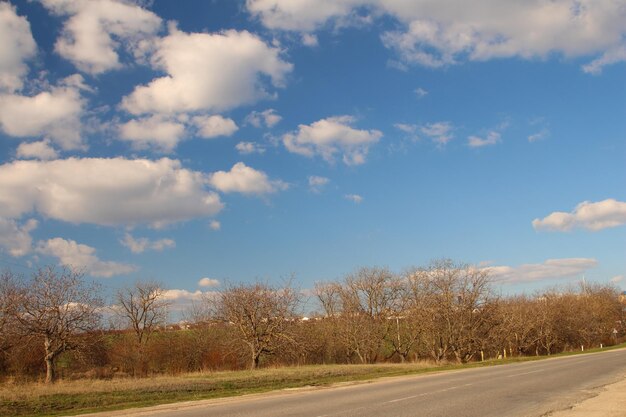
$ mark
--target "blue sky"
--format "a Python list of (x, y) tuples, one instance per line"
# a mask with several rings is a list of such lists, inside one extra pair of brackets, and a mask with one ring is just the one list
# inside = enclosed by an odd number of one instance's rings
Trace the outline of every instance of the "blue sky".
[(443, 256), (488, 268), (503, 292), (527, 291), (582, 279), (623, 285), (625, 266), (626, 182), (626, 1), (522, 1), (480, 0), (476, 2), (377, 0), (279, 0), (155, 2), (18, 0), (0, 4), (0, 253), (0, 265), (24, 272), (43, 264), (72, 264), (111, 290), (138, 279), (157, 279), (171, 289), (170, 298), (185, 302), (228, 281), (268, 280), (273, 283), (292, 275), (300, 288), (311, 288), (316, 281), (336, 279), (360, 266), (379, 265), (399, 271)]

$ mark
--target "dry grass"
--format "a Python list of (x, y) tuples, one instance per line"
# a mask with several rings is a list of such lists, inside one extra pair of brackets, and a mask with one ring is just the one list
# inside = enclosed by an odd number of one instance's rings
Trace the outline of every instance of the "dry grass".
[[(406, 375), (441, 370), (505, 364), (506, 363), (541, 359), (541, 357), (517, 357), (506, 360), (494, 360), (463, 365), (436, 365), (430, 362), (402, 364), (352, 365), (316, 365), (296, 367), (267, 368), (250, 371), (237, 371), (194, 373), (177, 376), (162, 376), (139, 379), (126, 378), (107, 380), (92, 380), (60, 381), (52, 386), (41, 383), (15, 383), (10, 381), (0, 384), (0, 416), (55, 416), (138, 407), (183, 401), (216, 398), (308, 386), (323, 386), (341, 382), (369, 380), (381, 377)], [(612, 348), (624, 348), (624, 344)]]
[(42, 382), (21, 383), (10, 380), (0, 384), (0, 401), (19, 401), (46, 396), (72, 394), (87, 394), (108, 392), (142, 390), (154, 390), (158, 391), (176, 389), (186, 384), (201, 383), (209, 381), (216, 384), (225, 383), (257, 382), (261, 383), (270, 381), (287, 383), (310, 379), (314, 381), (325, 381), (329, 378), (340, 378), (369, 377), (406, 374), (421, 371), (435, 367), (435, 363), (427, 362), (406, 364), (350, 365), (316, 365), (296, 367), (268, 368), (251, 371), (234, 371), (193, 373), (176, 376), (159, 376), (147, 378), (118, 378), (107, 380), (92, 379), (70, 380), (61, 380), (54, 384), (46, 384)]
[(139, 379), (126, 378), (122, 379), (61, 381), (51, 385), (40, 383), (14, 383), (10, 381), (0, 384), (0, 415), (28, 416), (53, 415), (115, 409), (180, 401), (222, 397), (304, 386), (320, 386), (338, 382), (353, 381), (423, 372), (433, 367), (432, 363), (352, 365), (324, 365), (260, 369), (253, 371), (237, 371), (198, 373), (175, 376), (162, 376)]

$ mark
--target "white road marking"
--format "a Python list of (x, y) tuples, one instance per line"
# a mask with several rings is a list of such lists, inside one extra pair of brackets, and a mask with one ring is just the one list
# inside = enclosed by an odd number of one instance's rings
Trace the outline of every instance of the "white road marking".
[(543, 372), (545, 370), (543, 369), (538, 369), (540, 370), (536, 370), (522, 373), (512, 374), (514, 375), (509, 375), (506, 377), (510, 378), (519, 376), (526, 375), (539, 372)]
[(388, 401), (385, 402), (387, 403), (393, 403), (410, 399), (415, 398), (419, 395), (414, 395), (412, 396), (406, 397), (392, 400)]
[(407, 400), (411, 399), (428, 395), (440, 393), (456, 389), (473, 385), (473, 383), (468, 383), (462, 385), (450, 387), (435, 391), (418, 394), (406, 397), (396, 399), (387, 401), (383, 403), (393, 403)]

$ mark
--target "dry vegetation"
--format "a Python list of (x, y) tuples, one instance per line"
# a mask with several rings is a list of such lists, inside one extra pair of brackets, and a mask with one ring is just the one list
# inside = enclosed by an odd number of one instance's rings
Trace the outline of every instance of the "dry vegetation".
[[(503, 297), (494, 293), (487, 271), (445, 260), (397, 275), (384, 268), (362, 268), (340, 280), (317, 284), (315, 292), (321, 312), (309, 320), (301, 320), (301, 293), (289, 284), (276, 288), (263, 283), (229, 286), (194, 309), (193, 320), (182, 328), (164, 328), (165, 304), (162, 287), (156, 283), (138, 283), (116, 294), (118, 330), (104, 330), (99, 324), (100, 295), (97, 287), (86, 286), (78, 273), (45, 268), (27, 279), (5, 272), (0, 280), (0, 415), (52, 415), (59, 412), (98, 410), (231, 395), (276, 389), (419, 372), (452, 364), (474, 366), (507, 360), (525, 360), (545, 355), (616, 344), (623, 335), (624, 306), (615, 287), (590, 285), (546, 290), (533, 295)], [(57, 384), (40, 383), (46, 375), (48, 383), (59, 377)]]

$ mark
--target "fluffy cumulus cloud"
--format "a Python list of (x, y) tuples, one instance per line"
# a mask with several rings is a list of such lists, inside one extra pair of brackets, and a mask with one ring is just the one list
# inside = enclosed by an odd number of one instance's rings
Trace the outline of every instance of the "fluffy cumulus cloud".
[(261, 112), (253, 111), (246, 117), (245, 122), (255, 127), (260, 128), (264, 125), (269, 128), (271, 128), (282, 120), (282, 117), (273, 109), (268, 109)]
[(60, 238), (54, 238), (46, 241), (42, 241), (38, 242), (36, 250), (39, 254), (55, 257), (59, 259), (59, 264), (74, 267), (72, 268), (83, 269), (90, 275), (100, 277), (109, 277), (131, 273), (136, 270), (136, 266), (109, 261), (102, 261), (97, 257), (95, 248), (90, 246), (78, 243), (72, 240), (68, 240)]
[(220, 286), (220, 284), (219, 280), (206, 277), (202, 278), (198, 281), (198, 286), (205, 287), (216, 287)]
[[(169, 35), (156, 42), (156, 49), (151, 61), (155, 70), (164, 71), (167, 75), (153, 80), (146, 85), (136, 87), (132, 93), (123, 99), (122, 107), (133, 114), (156, 113), (169, 113), (199, 111), (218, 111), (230, 109), (271, 95), (267, 90), (268, 84), (278, 87), (284, 86), (285, 76), (292, 70), (292, 65), (282, 60), (280, 56), (281, 51), (276, 47), (270, 46), (258, 37), (246, 31), (230, 30), (218, 33), (185, 33), (171, 26)], [(269, 83), (262, 82), (269, 78)]]
[(210, 291), (200, 291), (202, 290), (191, 291), (183, 289), (169, 289), (163, 292), (164, 298), (168, 303), (168, 310), (181, 312), (190, 310), (188, 309), (193, 306), (198, 306), (198, 303), (201, 303), (208, 298), (215, 297), (217, 293)]
[(566, 278), (579, 278), (584, 272), (597, 266), (597, 260), (590, 258), (564, 258), (560, 259), (549, 259), (542, 263), (536, 264), (524, 264), (516, 267), (506, 266), (494, 266), (485, 268), (489, 273), (492, 278), (498, 282), (511, 283), (516, 283), (533, 282), (553, 279)]
[(261, 20), (266, 27), (273, 29), (277, 29), (308, 32), (316, 29), (327, 21), (331, 19), (343, 18), (350, 15), (353, 7), (357, 6), (365, 2), (362, 0), (247, 0), (246, 5), (249, 12)]
[(130, 142), (135, 149), (140, 149), (153, 148), (162, 152), (172, 152), (177, 145), (185, 136), (185, 126), (183, 123), (157, 115), (128, 121), (119, 125), (119, 129), (120, 139)]
[(220, 222), (216, 220), (212, 220), (211, 222), (210, 220), (209, 226), (212, 230), (219, 231), (221, 228), (221, 224)]
[(28, 254), (32, 248), (32, 240), (30, 232), (36, 228), (38, 224), (37, 220), (31, 219), (20, 225), (16, 220), (0, 217), (0, 250), (8, 252), (11, 256), (18, 257)]
[(582, 228), (593, 231), (620, 226), (626, 224), (626, 202), (621, 202), (614, 199), (608, 199), (598, 202), (593, 202), (585, 201), (577, 205), (575, 209), (571, 212), (554, 212), (550, 214), (542, 219), (535, 219), (532, 223), (534, 228), (538, 230), (567, 231), (577, 228)]
[(225, 193), (235, 192), (245, 194), (253, 194), (260, 195), (274, 193), (289, 188), (287, 184), (279, 180), (270, 180), (267, 175), (263, 172), (247, 166), (242, 162), (238, 162), (232, 167), (230, 171), (218, 171), (209, 176), (209, 183), (218, 190)]
[(582, 1), (563, 0), (543, 1), (514, 0), (510, 1), (486, 0), (453, 3), (437, 0), (330, 0), (326, 1), (306, 0), (248, 0), (246, 4), (250, 13), (259, 18), (268, 28), (305, 32), (310, 32), (329, 22), (345, 20), (366, 9), (370, 20), (383, 13), (396, 18), (401, 28), (383, 33), (382, 40), (385, 46), (395, 51), (403, 64), (416, 64), (431, 67), (440, 67), (469, 59), (478, 61), (506, 57), (519, 57), (527, 59), (558, 53), (567, 57), (600, 56), (583, 68), (589, 72), (600, 72), (603, 66), (626, 59), (625, 47), (626, 41), (626, 9), (621, 1), (608, 0)]
[(426, 136), (439, 146), (443, 146), (447, 144), (454, 136), (453, 132), (454, 128), (450, 122), (435, 122), (437, 123), (432, 123), (421, 126), (419, 126), (419, 132)]
[(50, 145), (50, 140), (44, 140), (28, 143), (24, 142), (19, 145), (16, 151), (17, 158), (30, 159), (36, 159), (47, 160), (54, 159), (58, 158), (58, 152)]
[(161, 252), (162, 251), (169, 248), (173, 248), (177, 245), (174, 240), (167, 238), (160, 239), (156, 240), (151, 240), (147, 238), (143, 237), (137, 238), (133, 237), (130, 233), (126, 233), (123, 239), (119, 241), (123, 246), (127, 247), (133, 253), (142, 253), (149, 250)]
[(197, 136), (204, 138), (214, 138), (220, 136), (230, 136), (238, 130), (236, 123), (231, 119), (216, 115), (200, 115), (190, 118), (186, 114), (174, 115), (153, 114), (153, 115), (131, 120), (118, 125), (120, 139), (131, 143), (134, 149), (150, 149), (166, 153), (172, 152), (181, 141), (188, 137), (190, 128), (195, 129)]
[(80, 120), (85, 104), (84, 100), (81, 96), (80, 89), (77, 85), (82, 84), (82, 76), (72, 76), (60, 85), (31, 96), (27, 96), (16, 94), (0, 94), (0, 127), (6, 134), (16, 137), (29, 137), (42, 136), (50, 139), (66, 150), (80, 149), (84, 147), (81, 138), (81, 124)]
[(35, 211), (48, 218), (74, 223), (89, 223), (103, 225), (130, 225), (147, 223), (155, 227), (199, 217), (212, 216), (221, 210), (223, 206), (218, 195), (206, 188), (207, 174), (183, 168), (179, 161), (166, 158), (158, 160), (111, 158), (71, 158), (63, 160), (43, 161), (15, 161), (0, 166), (0, 216), (16, 218)]
[(23, 87), (23, 79), (29, 70), (25, 62), (36, 54), (37, 47), (30, 30), (30, 25), (26, 18), (18, 15), (15, 8), (7, 2), (0, 2), (0, 39), (3, 39), (0, 43), (0, 91), (13, 92)]
[(362, 130), (353, 128), (354, 118), (350, 116), (337, 116), (319, 120), (309, 125), (299, 125), (298, 130), (284, 135), (283, 142), (286, 148), (291, 152), (310, 157), (319, 155), (328, 162), (333, 162), (337, 154), (341, 154), (345, 165), (356, 165), (364, 163), (370, 146), (378, 141), (384, 135), (378, 130)]
[(204, 138), (214, 138), (220, 136), (232, 136), (238, 129), (238, 127), (232, 119), (223, 117), (219, 115), (213, 115), (209, 116), (194, 116), (193, 121), (198, 130), (198, 135)]
[(241, 154), (262, 154), (265, 152), (265, 148), (262, 146), (256, 143), (252, 142), (239, 142), (235, 147), (237, 151)]
[(60, 55), (69, 60), (82, 71), (94, 74), (121, 67), (120, 58), (117, 51), (121, 48), (131, 52), (138, 52), (157, 33), (161, 26), (161, 19), (153, 13), (138, 6), (127, 2), (111, 0), (74, 1), (72, 0), (42, 0), (43, 5), (56, 15), (69, 17), (64, 23), (61, 35), (56, 41), (55, 48)]
[(164, 300), (175, 301), (179, 302), (182, 301), (201, 301), (205, 293), (199, 290), (195, 291), (190, 291), (182, 289), (171, 289), (164, 291)]

